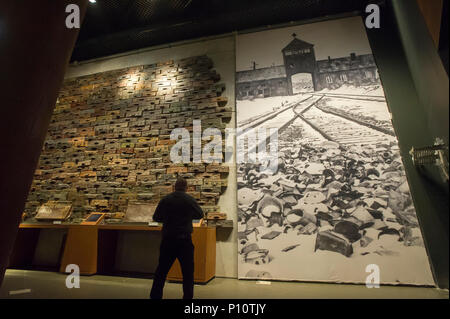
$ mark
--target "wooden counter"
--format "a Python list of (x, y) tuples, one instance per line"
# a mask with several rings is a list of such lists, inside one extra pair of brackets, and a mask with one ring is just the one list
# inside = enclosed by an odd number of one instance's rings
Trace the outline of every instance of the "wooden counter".
[[(19, 232), (10, 264), (11, 268), (22, 268), (31, 265), (30, 259), (33, 255), (40, 229), (65, 229), (67, 233), (60, 262), (59, 271), (64, 273), (67, 265), (72, 264), (79, 265), (81, 275), (106, 274), (111, 274), (114, 266), (119, 231), (149, 231), (160, 232), (162, 227), (133, 224), (106, 224), (96, 225), (29, 223), (22, 223), (19, 228)], [(216, 231), (214, 227), (194, 227), (192, 239), (195, 248), (194, 253), (194, 280), (198, 283), (205, 283), (212, 279), (215, 275), (216, 245)], [(168, 274), (168, 280), (178, 281), (182, 280), (181, 269), (177, 259)], [(155, 255), (160, 253), (156, 250)]]

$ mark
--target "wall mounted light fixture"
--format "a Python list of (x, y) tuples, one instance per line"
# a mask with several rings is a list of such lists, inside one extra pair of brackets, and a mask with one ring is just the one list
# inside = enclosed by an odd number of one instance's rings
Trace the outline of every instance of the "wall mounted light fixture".
[(449, 171), (448, 150), (448, 146), (444, 144), (443, 139), (436, 138), (434, 145), (425, 147), (417, 148), (412, 147), (409, 153), (412, 157), (413, 162), (416, 167), (421, 167), (429, 165), (435, 165), (439, 167), (445, 180), (448, 182), (449, 180)]

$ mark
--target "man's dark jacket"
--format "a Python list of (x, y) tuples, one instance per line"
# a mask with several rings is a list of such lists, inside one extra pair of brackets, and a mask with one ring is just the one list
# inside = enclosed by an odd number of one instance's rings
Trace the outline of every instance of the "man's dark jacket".
[(204, 215), (202, 210), (194, 198), (182, 191), (176, 191), (161, 199), (157, 207), (153, 216), (154, 221), (163, 223), (162, 233), (164, 238), (171, 237), (178, 238), (189, 235), (193, 232), (192, 221), (194, 219), (201, 219)]

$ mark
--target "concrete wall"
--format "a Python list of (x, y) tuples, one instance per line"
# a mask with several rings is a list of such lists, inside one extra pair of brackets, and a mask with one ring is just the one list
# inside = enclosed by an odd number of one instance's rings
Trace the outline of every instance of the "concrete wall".
[[(214, 68), (221, 77), (220, 83), (225, 83), (227, 89), (221, 94), (229, 99), (227, 105), (233, 107), (233, 116), (227, 127), (234, 128), (236, 122), (235, 113), (235, 41), (233, 35), (220, 38), (184, 43), (174, 44), (158, 47), (138, 50), (127, 53), (80, 63), (74, 63), (70, 65), (65, 75), (65, 79), (135, 66), (155, 63), (172, 59), (177, 60), (193, 56), (197, 56), (205, 54), (213, 60)], [(216, 276), (223, 277), (237, 277), (237, 232), (234, 227), (232, 231), (217, 229)], [(218, 204), (222, 212), (227, 213), (228, 219), (234, 220), (236, 225), (237, 208), (236, 203), (236, 171), (235, 166), (230, 166), (230, 172), (228, 176), (228, 186), (225, 192), (221, 197)], [(137, 265), (130, 265), (130, 261), (125, 262), (120, 256), (127, 258), (128, 254), (121, 253), (117, 256), (119, 265), (126, 265), (125, 270), (137, 270), (139, 261), (136, 260)], [(134, 245), (139, 242), (139, 236), (123, 234), (124, 239), (135, 247), (129, 249), (140, 249)], [(155, 259), (149, 257), (149, 261)]]

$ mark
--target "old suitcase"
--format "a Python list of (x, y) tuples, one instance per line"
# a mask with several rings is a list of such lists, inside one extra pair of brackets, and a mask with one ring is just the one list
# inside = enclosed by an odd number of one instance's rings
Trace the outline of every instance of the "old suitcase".
[(148, 223), (153, 221), (153, 215), (156, 209), (156, 205), (146, 203), (142, 202), (133, 201), (128, 204), (127, 210), (123, 221), (126, 222), (144, 223)]
[(64, 220), (71, 216), (72, 209), (72, 205), (69, 203), (63, 202), (65, 203), (59, 202), (61, 203), (55, 202), (50, 201), (45, 204), (39, 207), (38, 211), (35, 217), (36, 220)]
[(322, 231), (324, 232), (319, 232), (316, 239), (315, 250), (319, 249), (322, 250), (326, 250), (335, 252), (340, 253), (347, 257), (351, 256), (353, 252), (353, 248), (349, 240), (344, 236), (335, 232), (331, 231)]

